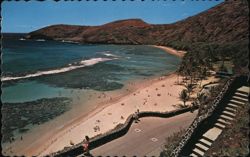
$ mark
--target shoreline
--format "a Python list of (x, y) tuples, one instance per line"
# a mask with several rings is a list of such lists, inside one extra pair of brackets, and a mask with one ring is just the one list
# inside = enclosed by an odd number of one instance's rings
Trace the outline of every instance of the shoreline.
[[(170, 74), (170, 75), (156, 79), (150, 80), (143, 83), (134, 91), (117, 98), (109, 102), (102, 105), (97, 105), (94, 110), (90, 111), (89, 113), (78, 118), (71, 123), (66, 126), (62, 127), (62, 134), (56, 134), (58, 135), (56, 139), (46, 150), (41, 152), (39, 155), (43, 156), (59, 150), (60, 150), (66, 146), (70, 146), (69, 144), (71, 140), (75, 145), (83, 140), (85, 135), (88, 135), (90, 138), (107, 132), (113, 129), (119, 124), (124, 124), (128, 116), (136, 111), (136, 109), (140, 109), (140, 111), (171, 111), (176, 109), (172, 104), (168, 106), (166, 105), (159, 105), (160, 100), (154, 100), (155, 104), (151, 104), (160, 106), (155, 109), (148, 107), (151, 109), (145, 109), (140, 105), (131, 105), (132, 103), (128, 100), (141, 92), (139, 91), (149, 88), (155, 88), (155, 84), (159, 85), (160, 84), (165, 81), (172, 80), (171, 83), (176, 82), (176, 74)], [(182, 103), (178, 99), (178, 95), (181, 90), (182, 89), (178, 88), (178, 92), (172, 93), (170, 94), (175, 94), (174, 100), (171, 101), (174, 103)], [(101, 128), (100, 132), (93, 133), (92, 128), (93, 126), (97, 126)], [(129, 106), (122, 109), (118, 106), (126, 106), (128, 102)], [(88, 133), (87, 134), (79, 135), (80, 131)], [(156, 93), (153, 99), (158, 97)], [(125, 118), (120, 119), (121, 115)], [(60, 144), (61, 145), (61, 149), (58, 149)], [(142, 99), (141, 95), (138, 99)], [(176, 83), (169, 85), (171, 86)], [(183, 89), (184, 87), (179, 86)], [(173, 91), (176, 88), (174, 87)], [(116, 113), (112, 112), (115, 111)], [(113, 120), (116, 119), (116, 121)], [(88, 127), (88, 129), (85, 128)], [(121, 103), (124, 102), (126, 103)]]
[[(83, 114), (74, 119), (68, 122), (59, 128), (55, 128), (38, 139), (34, 141), (30, 140), (31, 143), (27, 143), (23, 149), (21, 149), (23, 141), (17, 141), (14, 145), (15, 147), (20, 145), (20, 149), (12, 152), (23, 154), (27, 156), (36, 155), (42, 156), (61, 150), (66, 146), (70, 146), (70, 141), (76, 144), (82, 141), (86, 135), (93, 137), (111, 130), (119, 124), (124, 123), (128, 116), (136, 111), (137, 107), (142, 111), (171, 111), (177, 108), (172, 105), (178, 102), (179, 104), (178, 96), (181, 86), (175, 88), (176, 74), (173, 72), (166, 76), (156, 77), (148, 80), (148, 79), (142, 81), (130, 82), (127, 84), (133, 88), (133, 89), (127, 93), (118, 96), (112, 100), (107, 102), (96, 105), (95, 108), (86, 114)], [(147, 104), (143, 105), (145, 97), (147, 96), (145, 90), (149, 90), (152, 99), (151, 104)], [(176, 96), (167, 96), (167, 91), (166, 93), (168, 87), (174, 89), (168, 92), (178, 89), (175, 93), (170, 92)], [(166, 101), (170, 98), (172, 103), (168, 105), (161, 103)], [(100, 131), (94, 132), (93, 127), (98, 126), (101, 128)], [(159, 87), (159, 91), (162, 96), (157, 96), (156, 88)], [(161, 88), (162, 84), (166, 84), (166, 87), (162, 87)], [(133, 102), (138, 102), (135, 106)], [(144, 94), (141, 93), (144, 89)], [(101, 121), (98, 124), (97, 120)], [(121, 104), (124, 102), (124, 105)], [(123, 119), (120, 117), (123, 116)], [(54, 126), (50, 124), (52, 127)], [(167, 97), (163, 96), (166, 95)]]
[[(21, 153), (28, 156), (35, 155), (43, 156), (60, 150), (69, 145), (70, 141), (73, 141), (74, 145), (80, 142), (84, 139), (85, 134), (78, 136), (80, 130), (87, 133), (90, 133), (89, 138), (106, 132), (111, 130), (119, 124), (124, 123), (127, 118), (130, 114), (135, 112), (138, 107), (140, 110), (149, 111), (170, 111), (176, 109), (176, 108), (172, 106), (174, 104), (169, 104), (169, 106), (157, 105), (157, 103), (168, 101), (168, 98), (166, 98), (162, 101), (156, 99), (164, 96), (157, 96), (155, 89), (156, 89), (155, 84), (160, 84), (165, 81), (171, 80), (171, 83), (167, 83), (173, 90), (177, 90), (176, 86), (180, 86), (175, 84), (176, 78), (176, 71), (167, 74), (163, 76), (159, 76), (151, 78), (147, 78), (144, 80), (139, 80), (128, 82), (128, 87), (129, 91), (125, 91), (125, 93), (120, 94), (115, 97), (111, 100), (104, 101), (99, 103), (87, 113), (80, 115), (73, 119), (69, 121), (61, 127), (55, 129), (49, 133), (47, 133), (38, 140), (32, 141), (34, 143), (30, 144), (23, 149), (18, 149), (20, 150), (14, 153)], [(119, 108), (118, 104), (124, 101), (126, 102), (140, 93), (141, 89), (142, 90), (146, 88), (150, 88), (150, 90), (155, 91), (150, 95), (155, 94), (152, 98), (155, 104), (151, 104), (152, 106), (154, 105), (156, 109), (151, 108), (143, 109), (142, 105), (140, 105), (145, 103), (142, 97), (146, 97), (147, 92), (142, 96), (138, 96), (134, 102), (126, 103), (127, 107), (124, 109), (128, 111), (123, 116), (124, 110), (122, 110), (114, 116), (108, 115)], [(101, 129), (103, 131), (98, 131), (93, 133), (93, 126), (95, 126), (97, 120), (102, 119), (101, 113), (105, 113), (106, 122), (103, 122)], [(174, 103), (181, 103), (178, 99), (179, 92), (184, 87), (179, 87), (178, 90), (170, 94), (173, 95), (174, 93), (175, 97), (172, 101)], [(122, 114), (123, 119), (120, 119), (116, 122), (110, 122), (116, 117), (117, 119), (121, 117)], [(137, 101), (141, 101), (141, 104), (136, 105), (131, 105)], [(16, 145), (22, 145), (22, 141), (17, 141)], [(80, 128), (89, 127), (88, 131), (83, 131), (85, 130)], [(107, 111), (108, 107), (113, 111)], [(165, 48), (164, 50), (169, 53)], [(168, 89), (164, 92), (167, 93)], [(158, 85), (160, 89), (162, 87)], [(73, 137), (71, 136), (76, 135)]]
[(152, 46), (163, 50), (168, 53), (172, 55), (174, 55), (180, 58), (183, 58), (184, 56), (187, 52), (185, 51), (177, 50), (173, 48), (165, 46), (155, 45), (150, 45)]

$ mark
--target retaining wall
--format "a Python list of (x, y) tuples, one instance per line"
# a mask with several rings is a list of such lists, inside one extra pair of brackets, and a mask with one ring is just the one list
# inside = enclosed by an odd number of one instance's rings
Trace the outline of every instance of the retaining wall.
[(196, 128), (205, 120), (210, 116), (211, 116), (213, 112), (218, 105), (221, 101), (224, 96), (226, 96), (227, 92), (231, 91), (229, 90), (235, 87), (233, 85), (237, 83), (236, 79), (240, 80), (240, 78), (232, 77), (225, 83), (221, 91), (216, 98), (212, 103), (211, 107), (207, 112), (200, 116), (196, 117), (192, 124), (190, 126), (187, 130), (185, 134), (183, 135), (182, 139), (178, 145), (174, 150), (171, 155), (172, 157), (176, 157), (180, 156), (180, 153), (183, 148), (185, 145), (190, 139), (193, 133), (195, 133)]
[[(212, 114), (215, 108), (219, 103), (225, 94), (232, 83), (233, 81), (234, 83), (235, 78), (230, 78), (224, 85), (221, 91), (216, 98), (212, 103), (211, 108), (204, 114), (200, 116), (195, 118), (195, 119), (186, 132), (178, 146), (177, 146), (171, 155), (172, 156), (177, 157), (183, 147), (187, 142), (191, 136), (194, 131), (200, 123)], [(90, 149), (93, 149), (111, 141), (120, 137), (126, 134), (128, 131), (134, 120), (133, 115), (130, 115), (122, 126), (112, 130), (112, 131), (106, 133), (96, 137), (90, 139), (90, 143), (89, 145)], [(198, 109), (197, 105), (195, 108), (190, 107), (179, 109), (173, 111), (167, 112), (153, 112), (151, 111), (139, 112), (138, 115), (139, 118), (146, 117), (158, 117), (165, 118), (170, 117), (187, 112), (193, 110)], [(63, 157), (68, 157), (77, 156), (84, 153), (82, 145), (83, 144), (82, 142), (70, 147), (65, 148), (62, 150), (51, 154), (48, 156)]]
[[(127, 119), (126, 121), (121, 127), (114, 129), (111, 131), (96, 137), (90, 139), (90, 143), (89, 145), (90, 149), (93, 149), (100, 146), (104, 144), (120, 137), (126, 134), (128, 131), (134, 120), (133, 115), (130, 115)], [(178, 109), (173, 111), (167, 112), (153, 112), (149, 111), (139, 112), (138, 115), (139, 118), (146, 117), (160, 117), (165, 118), (170, 117), (197, 109), (199, 107), (185, 107), (187, 108)], [(50, 154), (49, 156), (60, 157), (68, 157), (77, 156), (84, 153), (83, 151), (82, 142), (75, 145), (76, 146), (69, 147), (55, 153)]]

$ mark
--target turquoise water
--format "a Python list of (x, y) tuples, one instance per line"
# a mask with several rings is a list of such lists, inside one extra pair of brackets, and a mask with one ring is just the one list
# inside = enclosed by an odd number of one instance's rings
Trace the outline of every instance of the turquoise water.
[(18, 36), (14, 36), (10, 38), (4, 36), (3, 41), (3, 58), (2, 70), (3, 74), (2, 78), (3, 82), (2, 91), (2, 102), (19, 102), (30, 101), (42, 98), (49, 98), (61, 96), (72, 97), (72, 91), (82, 89), (91, 89), (99, 91), (108, 91), (121, 89), (126, 81), (131, 80), (155, 76), (159, 76), (175, 70), (180, 63), (180, 59), (174, 56), (168, 54), (160, 49), (149, 46), (137, 45), (91, 45), (73, 44), (55, 41), (40, 41), (30, 40), (20, 41)]
[(3, 88), (2, 93), (2, 98), (4, 102), (8, 102), (12, 103), (29, 101), (33, 101), (37, 99), (45, 98), (62, 97), (68, 97), (72, 96), (72, 91), (68, 89), (62, 88), (57, 88), (50, 86), (46, 84), (39, 83), (34, 81), (30, 81), (23, 83), (19, 83), (13, 86), (9, 86), (5, 88)]
[[(56, 41), (46, 41), (24, 40), (20, 41), (21, 36), (15, 36), (7, 37), (5, 34), (3, 39), (2, 60), (2, 93), (1, 97), (3, 104), (3, 125), (2, 130), (5, 141), (9, 141), (13, 137), (18, 137), (27, 131), (39, 125), (63, 115), (63, 123), (70, 120), (80, 113), (85, 114), (95, 107), (100, 100), (94, 101), (97, 99), (97, 95), (106, 91), (113, 91), (123, 89), (127, 82), (135, 80), (139, 81), (146, 78), (164, 75), (177, 69), (180, 59), (167, 53), (160, 49), (151, 46), (137, 45), (103, 45), (73, 44)], [(61, 122), (56, 125), (60, 126)]]

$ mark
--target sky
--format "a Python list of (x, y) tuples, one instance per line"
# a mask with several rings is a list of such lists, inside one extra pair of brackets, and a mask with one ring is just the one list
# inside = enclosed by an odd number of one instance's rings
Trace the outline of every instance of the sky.
[(114, 1), (110, 0), (105, 1), (101, 0), (95, 1), (61, 1), (57, 2), (49, 0), (41, 2), (39, 1), (32, 0), (28, 2), (22, 1), (4, 1), (2, 4), (2, 32), (12, 32), (27, 33), (49, 25), (58, 24), (85, 25), (95, 26), (96, 25), (100, 25), (114, 21), (124, 19), (139, 18), (148, 23), (155, 24), (169, 24), (186, 18), (195, 15), (223, 2), (223, 0), (204, 0), (197, 1), (195, 0), (159, 0), (155, 1), (151, 0), (139, 1), (141, 0), (127, 1), (118, 0)]

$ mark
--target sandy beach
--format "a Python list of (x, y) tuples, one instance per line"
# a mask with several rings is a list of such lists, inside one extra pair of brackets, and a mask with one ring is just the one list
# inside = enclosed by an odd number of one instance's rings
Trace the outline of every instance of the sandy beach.
[(165, 51), (170, 54), (174, 55), (181, 58), (185, 55), (186, 51), (184, 51), (176, 50), (170, 47), (165, 46), (161, 46), (153, 45), (153, 47), (159, 48)]
[[(32, 141), (32, 138), (26, 137), (21, 141), (20, 140), (15, 142), (15, 148), (12, 148), (13, 154), (18, 154), (28, 156), (36, 155), (37, 156), (42, 156), (61, 150), (65, 147), (70, 147), (72, 143), (76, 144), (82, 141), (86, 136), (93, 137), (111, 130), (119, 124), (123, 124), (129, 115), (133, 114), (138, 109), (141, 111), (170, 111), (175, 110), (177, 105), (182, 103), (179, 98), (179, 94), (185, 87), (181, 85), (177, 85), (178, 76), (174, 73), (168, 75), (152, 79), (146, 79), (142, 81), (129, 82), (125, 87), (127, 91), (126, 93), (119, 96), (107, 99), (101, 103), (93, 110), (87, 114), (81, 115), (77, 118), (66, 124), (64, 126), (54, 127), (52, 122), (50, 130), (41, 136), (37, 133), (37, 139)], [(155, 46), (162, 49), (171, 54), (181, 57), (184, 55), (177, 50), (172, 51), (167, 47)], [(183, 78), (179, 77), (179, 81)]]
[[(101, 134), (113, 129), (113, 128), (119, 124), (123, 124), (128, 116), (133, 113), (138, 109), (141, 111), (170, 111), (176, 109), (174, 106), (177, 104), (183, 103), (179, 99), (179, 93), (184, 87), (179, 85), (175, 85), (177, 80), (176, 74), (172, 74), (166, 77), (162, 77), (156, 80), (146, 81), (139, 86), (137, 90), (117, 100), (99, 107), (99, 108), (87, 116), (77, 120), (69, 126), (63, 129), (59, 132), (51, 139), (43, 144), (38, 151), (37, 147), (33, 149), (33, 146), (29, 149), (25, 151), (28, 155), (37, 154), (41, 156), (63, 149), (65, 147), (71, 146), (70, 141), (76, 144), (82, 141), (86, 135), (93, 137), (99, 134)], [(136, 84), (131, 83), (131, 86)], [(46, 146), (45, 143), (48, 143)], [(47, 142), (51, 141), (50, 143)]]

